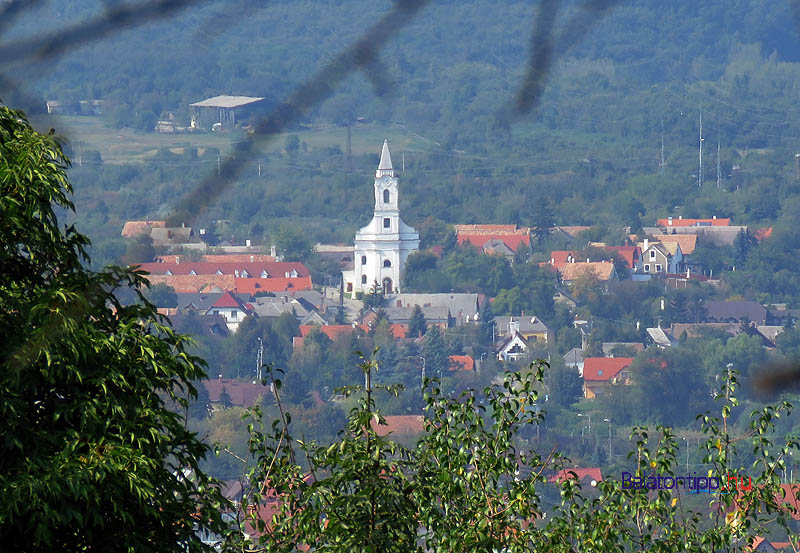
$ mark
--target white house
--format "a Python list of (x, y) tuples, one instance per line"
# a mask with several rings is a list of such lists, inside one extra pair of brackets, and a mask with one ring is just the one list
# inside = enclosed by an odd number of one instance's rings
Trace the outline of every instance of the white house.
[(229, 291), (222, 294), (217, 301), (203, 314), (207, 315), (211, 314), (220, 315), (225, 319), (226, 325), (230, 332), (236, 332), (240, 323), (249, 313), (248, 309), (239, 298)]
[(398, 182), (392, 163), (387, 140), (385, 139), (374, 183), (375, 204), (373, 217), (369, 224), (363, 227), (356, 233), (353, 262), (353, 269), (342, 272), (345, 291), (353, 295), (369, 293), (376, 284), (382, 288), (385, 294), (398, 293), (402, 291), (401, 277), (403, 268), (409, 254), (418, 249), (420, 240), (417, 232), (400, 218)]

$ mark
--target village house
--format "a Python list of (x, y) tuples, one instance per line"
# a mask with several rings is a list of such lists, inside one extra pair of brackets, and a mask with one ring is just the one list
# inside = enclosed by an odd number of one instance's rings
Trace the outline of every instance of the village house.
[(264, 98), (256, 97), (220, 95), (190, 104), (191, 111), (190, 122), (190, 128), (200, 128), (209, 130), (224, 129), (228, 130), (247, 122), (254, 117), (262, 113), (265, 108)]
[(206, 311), (203, 315), (221, 315), (225, 320), (227, 326), (230, 332), (236, 332), (239, 325), (245, 317), (252, 312), (252, 308), (249, 307), (236, 296), (229, 291), (222, 294)]
[(525, 227), (518, 227), (514, 225), (472, 224), (456, 224), (455, 229), (458, 243), (462, 245), (468, 243), (485, 253), (500, 254), (513, 259), (514, 254), (522, 244), (530, 248), (530, 229)]
[(655, 242), (645, 239), (639, 246), (642, 252), (642, 273), (652, 275), (659, 275), (676, 274), (685, 271), (686, 267), (679, 242)]
[(201, 382), (208, 392), (210, 404), (214, 407), (223, 407), (221, 400), (224, 391), (230, 399), (231, 406), (248, 408), (258, 404), (266, 397), (271, 394), (270, 389), (259, 382), (247, 381), (236, 379), (223, 379), (221, 376), (217, 379), (209, 379)]
[(582, 378), (584, 365), (584, 350), (578, 347), (576, 347), (568, 351), (564, 356), (565, 367), (576, 369), (578, 373)]
[(629, 357), (618, 357), (614, 358), (598, 357), (588, 357), (584, 359), (584, 364), (582, 377), (584, 381), (584, 398), (591, 399), (606, 393), (611, 385), (618, 384), (629, 384), (629, 376), (626, 370), (628, 366), (632, 363), (634, 359)]
[(449, 358), (449, 364), (450, 362), (449, 370), (454, 371), (475, 371), (475, 359), (468, 355), (450, 355)]
[(468, 323), (474, 323), (479, 319), (480, 309), (485, 297), (481, 294), (459, 293), (433, 293), (429, 294), (396, 294), (386, 298), (387, 304), (393, 307), (403, 307), (412, 308), (417, 306), (421, 308), (438, 307), (445, 307), (448, 311), (448, 316), (453, 326), (461, 326)]
[(522, 316), (498, 316), (494, 318), (493, 325), (494, 323), (493, 335), (497, 338), (506, 338), (514, 332), (519, 333), (529, 344), (532, 341), (537, 341), (544, 344), (551, 344), (555, 341), (553, 333), (537, 316)]
[(576, 280), (586, 276), (590, 276), (597, 279), (602, 282), (607, 282), (619, 279), (615, 268), (614, 263), (605, 261), (599, 262), (581, 262), (573, 261), (564, 264), (556, 268), (560, 279), (563, 284), (569, 286)]

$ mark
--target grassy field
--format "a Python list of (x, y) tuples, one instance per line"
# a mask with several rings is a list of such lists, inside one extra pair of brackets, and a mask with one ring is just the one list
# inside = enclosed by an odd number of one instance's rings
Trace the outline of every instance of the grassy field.
[[(197, 148), (201, 150), (208, 148), (218, 148), (224, 157), (230, 151), (237, 140), (243, 140), (242, 134), (205, 133), (175, 134), (146, 133), (128, 129), (114, 129), (106, 127), (101, 117), (77, 116), (40, 116), (31, 118), (31, 122), (38, 130), (46, 132), (50, 128), (54, 128), (57, 135), (65, 137), (75, 151), (79, 149), (99, 151), (104, 162), (112, 164), (145, 163), (161, 149), (168, 148), (179, 154), (185, 148)], [(427, 151), (437, 147), (436, 143), (398, 126), (388, 128), (370, 124), (360, 124), (351, 128), (352, 151), (355, 156), (364, 153), (379, 154), (383, 138), (389, 138), (394, 153), (404, 150)], [(260, 145), (259, 149), (264, 152), (273, 152), (283, 150), (288, 134), (295, 134), (312, 149), (339, 146), (344, 152), (346, 148), (346, 128), (332, 126), (307, 127), (292, 133), (284, 133)]]

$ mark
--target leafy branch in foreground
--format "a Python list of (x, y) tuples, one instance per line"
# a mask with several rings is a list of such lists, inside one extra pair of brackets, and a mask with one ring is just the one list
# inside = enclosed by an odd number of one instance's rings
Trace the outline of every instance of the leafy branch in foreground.
[[(618, 552), (651, 551), (666, 552), (748, 551), (756, 537), (788, 531), (788, 520), (793, 511), (785, 499), (776, 470), (784, 468), (788, 452), (799, 449), (797, 440), (789, 436), (778, 450), (771, 440), (775, 420), (791, 411), (789, 403), (752, 412), (750, 430), (738, 437), (730, 437), (728, 419), (736, 401), (737, 374), (730, 371), (717, 398), (722, 401), (720, 418), (707, 413), (698, 417), (705, 435), (706, 465), (711, 468), (705, 480), (714, 474), (725, 487), (729, 476), (741, 478), (746, 469), (734, 466), (736, 442), (751, 442), (756, 456), (751, 487), (733, 486), (727, 494), (699, 495), (694, 485), (638, 489), (612, 477), (584, 490), (575, 478), (562, 478), (558, 484), (547, 484), (548, 477), (569, 472), (568, 461), (555, 450), (544, 453), (523, 448), (519, 433), (543, 420), (544, 414), (537, 409), (537, 386), (549, 366), (543, 360), (532, 364), (530, 372), (506, 374), (502, 384), (487, 387), (481, 395), (469, 389), (457, 398), (443, 396), (436, 380), (426, 381), (425, 433), (412, 451), (375, 432), (384, 421), (373, 400), (372, 374), (378, 367), (374, 360), (364, 360), (360, 366), (365, 375), (365, 387), (351, 387), (344, 392), (363, 394), (336, 442), (326, 447), (291, 439), (289, 418), (274, 422), (271, 432), (252, 432), (251, 452), (258, 460), (249, 473), (251, 490), (244, 508), (261, 535), (258, 541), (231, 547), (249, 551), (286, 552), (302, 550), (436, 552), (502, 551), (513, 552)], [(634, 427), (631, 437), (637, 447), (629, 454), (631, 475), (644, 481), (655, 476), (686, 479), (677, 456), (678, 441), (670, 428), (658, 426), (653, 434), (647, 427)], [(545, 514), (541, 495), (546, 486), (558, 486), (562, 501)], [(296, 449), (304, 454), (304, 466), (292, 460)]]
[(188, 338), (173, 332), (147, 301), (123, 307), (112, 293), (119, 287), (141, 287), (146, 284), (140, 273), (114, 267), (97, 273), (85, 269), (87, 239), (71, 227), (61, 231), (55, 209), (72, 210), (65, 170), (69, 163), (54, 138), (34, 132), (22, 114), (0, 105), (0, 398), (0, 493), (0, 540), (8, 549), (18, 544), (25, 551), (183, 552), (208, 550), (199, 537), (200, 530), (225, 534), (220, 511), (226, 505), (215, 482), (198, 467), (208, 448), (186, 429), (183, 416), (168, 409), (167, 402), (186, 407), (186, 397), (196, 394), (191, 382), (205, 377), (203, 361), (187, 353)]

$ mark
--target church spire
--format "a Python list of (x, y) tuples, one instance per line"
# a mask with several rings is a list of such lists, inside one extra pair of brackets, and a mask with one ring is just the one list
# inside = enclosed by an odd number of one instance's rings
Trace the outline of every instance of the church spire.
[(388, 139), (385, 139), (383, 145), (379, 165), (376, 174), (376, 179), (384, 175), (395, 176), (388, 144)]

